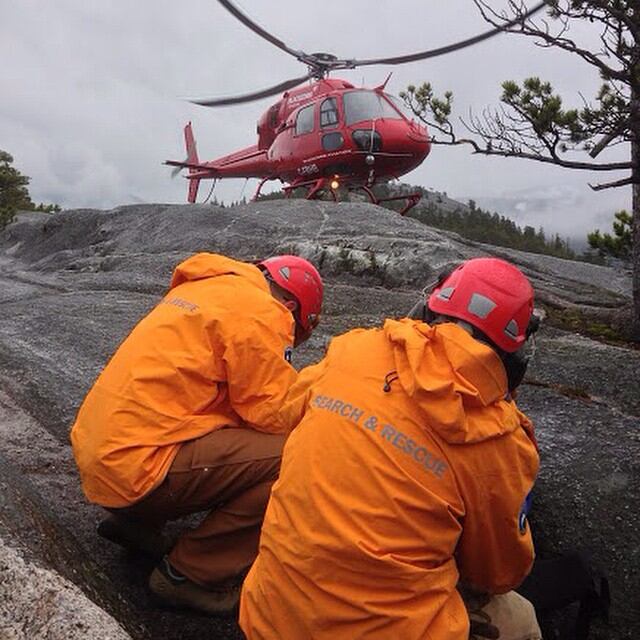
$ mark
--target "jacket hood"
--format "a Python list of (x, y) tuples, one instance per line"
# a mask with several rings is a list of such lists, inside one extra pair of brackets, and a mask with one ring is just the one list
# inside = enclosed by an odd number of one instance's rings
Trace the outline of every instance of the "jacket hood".
[(238, 261), (219, 254), (207, 253), (199, 253), (190, 257), (178, 265), (174, 271), (170, 285), (170, 289), (189, 281), (193, 281), (230, 274), (239, 275), (251, 281), (257, 286), (267, 291), (269, 287), (259, 268), (252, 264)]
[(476, 340), (458, 325), (451, 323), (432, 326), (415, 320), (386, 320), (383, 329), (392, 346), (398, 379), (405, 392), (419, 407), (430, 426), (448, 443), (472, 443), (503, 435), (521, 426), (521, 417), (513, 402), (507, 400), (507, 379), (505, 370), (497, 354), (488, 346)]

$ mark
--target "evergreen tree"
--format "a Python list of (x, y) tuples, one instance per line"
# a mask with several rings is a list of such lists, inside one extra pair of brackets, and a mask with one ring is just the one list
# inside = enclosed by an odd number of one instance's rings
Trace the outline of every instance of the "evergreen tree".
[(615, 213), (613, 224), (613, 235), (606, 233), (602, 234), (599, 229), (589, 233), (587, 237), (590, 247), (597, 250), (600, 256), (608, 256), (625, 259), (629, 258), (632, 252), (632, 239), (633, 217), (626, 210), (622, 210)]
[(29, 195), (28, 189), (29, 177), (23, 175), (16, 169), (12, 166), (13, 158), (10, 154), (4, 151), (0, 150), (0, 229), (13, 220), (16, 211), (20, 209), (33, 209), (34, 205)]
[(51, 213), (60, 211), (60, 206), (56, 204), (34, 204), (29, 194), (28, 187), (31, 178), (22, 174), (13, 166), (13, 157), (7, 152), (0, 150), (0, 230), (12, 221), (17, 211), (22, 210), (30, 210)]
[[(503, 246), (530, 252), (551, 255), (567, 259), (576, 259), (576, 253), (570, 248), (569, 243), (556, 234), (552, 239), (547, 240), (542, 228), (537, 231), (529, 225), (522, 229), (512, 220), (497, 213), (490, 213), (481, 209), (475, 202), (470, 201), (470, 206), (459, 206), (452, 210), (445, 208), (436, 197), (430, 199), (428, 192), (422, 189), (426, 202), (420, 202), (406, 214), (430, 226), (455, 232), (469, 239), (498, 246)], [(421, 189), (418, 187), (411, 187), (412, 192)]]

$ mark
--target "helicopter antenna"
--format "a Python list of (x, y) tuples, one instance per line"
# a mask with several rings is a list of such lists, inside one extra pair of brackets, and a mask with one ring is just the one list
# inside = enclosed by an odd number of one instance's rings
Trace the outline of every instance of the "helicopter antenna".
[(390, 72), (387, 76), (383, 83), (377, 86), (374, 90), (377, 91), (384, 91), (385, 88), (393, 73), (394, 72)]

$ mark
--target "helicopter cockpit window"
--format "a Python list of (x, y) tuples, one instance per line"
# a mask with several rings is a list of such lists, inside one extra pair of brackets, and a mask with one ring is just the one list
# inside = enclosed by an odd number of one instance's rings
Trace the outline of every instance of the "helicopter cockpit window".
[(344, 102), (345, 120), (347, 125), (353, 124), (360, 121), (384, 118), (393, 119), (402, 119), (401, 115), (379, 94), (373, 91), (363, 90), (359, 90), (345, 93), (343, 98)]
[(414, 119), (414, 115), (408, 109), (408, 108), (400, 98), (391, 94), (384, 94), (402, 114), (409, 120)]
[(314, 106), (313, 104), (301, 109), (298, 113), (296, 119), (295, 131), (296, 135), (299, 135), (312, 132), (314, 128)]
[(338, 115), (337, 102), (335, 98), (328, 98), (323, 101), (320, 107), (320, 126), (323, 128), (332, 127), (338, 125)]

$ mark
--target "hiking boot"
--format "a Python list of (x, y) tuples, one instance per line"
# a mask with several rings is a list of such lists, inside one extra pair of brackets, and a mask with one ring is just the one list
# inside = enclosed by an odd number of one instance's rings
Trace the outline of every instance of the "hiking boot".
[(170, 541), (163, 535), (159, 529), (147, 526), (141, 523), (116, 514), (111, 514), (98, 525), (97, 532), (100, 536), (127, 549), (141, 552), (153, 558), (158, 559), (162, 558), (171, 548)]
[(191, 581), (171, 566), (166, 556), (160, 565), (154, 569), (149, 579), (149, 589), (166, 605), (172, 607), (193, 609), (211, 615), (229, 615), (235, 613), (239, 602), (241, 587), (241, 583), (231, 584), (215, 589), (207, 589)]

